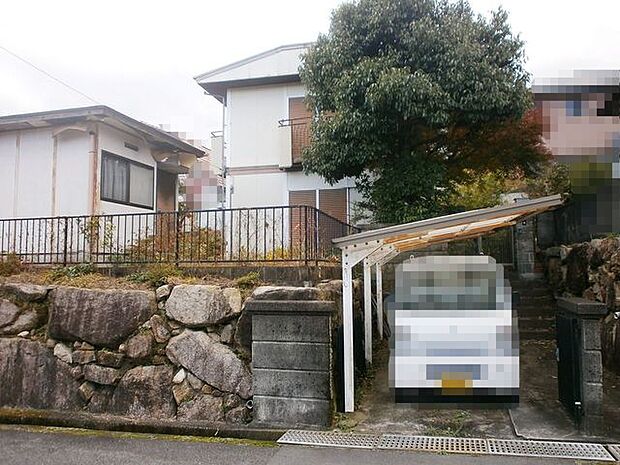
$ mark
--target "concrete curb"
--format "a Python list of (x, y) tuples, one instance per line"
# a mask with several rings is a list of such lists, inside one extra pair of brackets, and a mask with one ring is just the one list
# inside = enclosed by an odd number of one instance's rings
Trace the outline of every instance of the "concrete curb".
[(0, 423), (5, 424), (42, 426), (51, 426), (138, 433), (163, 434), (244, 439), (262, 441), (277, 441), (287, 430), (274, 428), (259, 428), (221, 423), (195, 422), (186, 422), (174, 420), (140, 420), (110, 415), (101, 415), (78, 412), (65, 412), (44, 410), (9, 408), (0, 408)]

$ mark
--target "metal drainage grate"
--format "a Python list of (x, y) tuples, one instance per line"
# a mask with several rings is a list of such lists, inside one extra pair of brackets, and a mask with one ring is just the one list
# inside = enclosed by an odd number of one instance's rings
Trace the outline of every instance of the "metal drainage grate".
[(487, 439), (490, 454), (505, 455), (560, 458), (585, 459), (609, 461), (614, 461), (614, 459), (601, 444), (583, 443), (553, 442), (545, 441), (515, 440)]
[(620, 461), (620, 444), (616, 444), (614, 445), (608, 445), (608, 449), (615, 457), (617, 461)]
[(381, 440), (379, 447), (381, 449), (399, 449), (427, 451), (478, 454), (488, 454), (488, 448), (485, 440), (481, 439), (442, 437), (414, 436), (408, 435), (403, 435), (383, 434)]
[[(415, 450), (422, 451), (460, 453), (562, 458), (607, 461), (616, 461), (602, 444), (520, 440), (486, 439), (418, 436), (399, 434), (384, 434), (380, 435), (296, 430), (289, 430), (276, 442), (283, 444), (370, 449)], [(620, 460), (620, 445), (609, 445), (608, 449)]]
[(319, 446), (342, 447), (370, 449), (376, 448), (379, 444), (379, 435), (328, 432), (312, 431), (288, 430), (277, 442), (281, 444), (290, 444)]

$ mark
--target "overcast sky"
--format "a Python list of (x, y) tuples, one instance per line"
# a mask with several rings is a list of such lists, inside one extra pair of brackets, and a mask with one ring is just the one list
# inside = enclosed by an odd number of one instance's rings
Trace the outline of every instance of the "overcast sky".
[[(193, 80), (195, 75), (283, 44), (313, 41), (320, 32), (327, 32), (331, 11), (341, 2), (336, 0), (196, 0), (109, 0), (85, 2), (81, 0), (1, 0), (0, 27), (0, 44), (92, 98), (135, 118), (154, 124), (166, 124), (173, 130), (186, 132), (195, 138), (207, 139), (210, 132), (221, 128), (221, 106), (213, 98), (206, 96)], [(509, 11), (512, 28), (526, 41), (527, 69), (536, 77), (551, 77), (570, 69), (620, 69), (620, 0), (469, 0), (476, 12), (485, 13), (501, 5)], [(96, 104), (79, 94), (66, 88), (0, 49), (0, 115), (39, 111)]]

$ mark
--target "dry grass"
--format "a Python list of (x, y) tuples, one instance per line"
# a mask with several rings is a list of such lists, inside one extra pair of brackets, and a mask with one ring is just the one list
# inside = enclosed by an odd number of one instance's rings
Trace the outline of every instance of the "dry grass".
[[(135, 279), (131, 279), (131, 275), (123, 277), (116, 277), (97, 272), (92, 272), (81, 274), (75, 276), (61, 275), (53, 270), (47, 269), (31, 270), (22, 272), (5, 277), (0, 277), (0, 283), (5, 282), (15, 282), (45, 285), (58, 285), (82, 288), (97, 289), (122, 289), (145, 290), (151, 290), (155, 287), (148, 281), (141, 282)], [(181, 273), (163, 277), (168, 284), (176, 285), (183, 284), (203, 284), (216, 285), (222, 287), (231, 287), (235, 285), (235, 281), (216, 275), (207, 275), (200, 277), (185, 275)]]

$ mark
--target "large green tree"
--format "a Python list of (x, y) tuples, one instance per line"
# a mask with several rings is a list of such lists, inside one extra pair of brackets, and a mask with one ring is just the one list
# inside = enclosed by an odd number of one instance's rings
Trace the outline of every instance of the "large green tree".
[(450, 188), (476, 172), (510, 172), (516, 169), (529, 174), (543, 156), (538, 150), (539, 137), (525, 141), (511, 129), (519, 126), (531, 103), (527, 87), (529, 76), (523, 67), (524, 53), (522, 41), (511, 32), (505, 12), (500, 9), (487, 17), (475, 15), (466, 1), (416, 0), (359, 0), (342, 5), (334, 11), (329, 32), (320, 36), (307, 53), (300, 71), (307, 90), (307, 102), (316, 113), (312, 142), (304, 153), (304, 168), (334, 182), (347, 177), (354, 177), (376, 222), (399, 222), (419, 219), (450, 211)]

